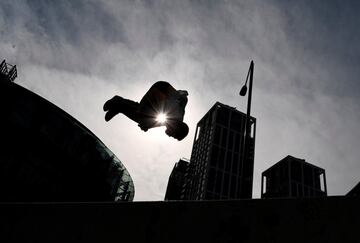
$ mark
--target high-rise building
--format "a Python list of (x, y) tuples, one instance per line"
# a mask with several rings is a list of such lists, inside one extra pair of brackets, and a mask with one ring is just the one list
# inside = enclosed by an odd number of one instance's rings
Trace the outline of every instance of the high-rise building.
[(165, 196), (165, 200), (180, 200), (182, 191), (185, 181), (185, 176), (189, 165), (189, 161), (183, 158), (178, 161), (175, 165), (173, 169), (169, 178), (166, 192)]
[(262, 173), (261, 190), (261, 198), (297, 197), (313, 197), (326, 196), (327, 194), (325, 170), (309, 163), (304, 160), (289, 155)]
[(217, 102), (205, 115), (198, 123), (195, 135), (186, 184), (184, 188), (183, 199), (196, 200), (229, 199), (252, 198), (252, 193), (253, 177), (256, 119), (250, 116), (251, 133), (248, 140), (249, 152), (246, 158), (244, 156), (244, 139), (246, 115), (235, 108)]

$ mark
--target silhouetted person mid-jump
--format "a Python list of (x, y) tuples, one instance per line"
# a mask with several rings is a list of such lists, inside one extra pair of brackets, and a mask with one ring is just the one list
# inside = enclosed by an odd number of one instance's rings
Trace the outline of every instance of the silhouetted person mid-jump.
[(185, 108), (187, 101), (188, 92), (184, 90), (176, 90), (167, 82), (163, 81), (159, 81), (154, 84), (151, 87), (141, 100), (140, 103), (131, 100), (125, 99), (119, 96), (115, 96), (111, 99), (105, 102), (103, 109), (106, 111), (105, 120), (108, 121), (118, 114), (121, 113), (137, 123), (142, 130), (146, 132), (148, 129), (161, 126), (166, 126), (166, 134), (179, 140), (183, 139), (187, 136), (189, 129), (187, 125), (182, 121), (185, 113)]

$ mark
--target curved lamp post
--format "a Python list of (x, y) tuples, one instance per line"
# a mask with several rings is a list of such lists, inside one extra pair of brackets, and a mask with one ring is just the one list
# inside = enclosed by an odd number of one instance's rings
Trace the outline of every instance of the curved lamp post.
[(239, 92), (240, 96), (245, 96), (247, 92), (247, 82), (249, 79), (249, 75), (250, 77), (249, 91), (248, 98), (247, 108), (246, 121), (246, 131), (245, 135), (248, 136), (248, 134), (250, 126), (249, 127), (250, 121), (251, 102), (252, 92), (253, 77), (254, 67), (254, 63), (252, 60), (251, 62), (248, 73), (246, 78), (246, 82), (245, 83)]
[(245, 133), (243, 146), (242, 150), (243, 152), (242, 163), (242, 167), (244, 163), (244, 161), (248, 158), (249, 150), (249, 145), (248, 145), (250, 138), (250, 130), (251, 126), (250, 119), (251, 103), (252, 91), (253, 77), (254, 67), (254, 63), (255, 62), (251, 61), (245, 83), (239, 92), (240, 96), (245, 96), (247, 92), (247, 82), (250, 78), (249, 86), (248, 101), (247, 106), (247, 110), (245, 126)]

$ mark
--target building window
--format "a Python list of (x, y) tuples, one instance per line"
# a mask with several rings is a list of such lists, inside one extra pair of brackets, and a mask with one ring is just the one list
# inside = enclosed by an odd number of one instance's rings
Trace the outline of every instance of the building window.
[(214, 190), (215, 178), (215, 169), (213, 168), (211, 168), (209, 174), (207, 185), (208, 185), (208, 190), (212, 191)]
[(221, 146), (225, 148), (227, 147), (227, 140), (228, 130), (224, 128), (222, 128), (222, 133)]
[(221, 188), (222, 180), (223, 175), (221, 171), (217, 170), (219, 171), (216, 171), (216, 178), (215, 191), (216, 193), (220, 193)]
[(263, 176), (262, 180), (263, 178), (262, 192), (262, 194), (265, 194), (267, 190), (267, 177), (265, 176)]
[(229, 132), (228, 144), (227, 148), (230, 150), (233, 150), (233, 144), (234, 136), (234, 132), (232, 131)]
[(227, 150), (226, 162), (225, 169), (226, 172), (230, 172), (232, 161), (232, 155), (231, 151)]
[(301, 184), (297, 184), (298, 194), (299, 197), (303, 197), (304, 195), (303, 189)]
[(222, 125), (227, 127), (229, 122), (229, 113), (230, 113), (228, 109), (226, 108), (220, 107), (219, 109), (218, 107), (217, 114), (217, 123), (221, 124)]
[(223, 190), (222, 194), (227, 197), (229, 189), (229, 185), (230, 175), (228, 173), (224, 173), (224, 177)]
[(240, 113), (236, 112), (232, 112), (232, 116), (230, 126), (231, 129), (237, 131), (237, 132), (241, 132), (241, 131), (242, 123), (241, 125), (242, 119), (242, 115)]
[(234, 150), (235, 152), (239, 152), (240, 150), (240, 141), (241, 135), (239, 133), (235, 133), (235, 145)]
[(195, 141), (197, 141), (200, 135), (201, 127), (199, 126), (197, 126), (196, 134)]
[(324, 173), (321, 173), (319, 177), (320, 177), (320, 187), (321, 191), (325, 192), (324, 177)]
[(220, 126), (216, 126), (215, 131), (214, 144), (219, 145), (220, 145), (220, 140), (221, 130)]
[(237, 177), (234, 175), (232, 175), (231, 178), (230, 194), (230, 198), (235, 198), (236, 194), (236, 189)]
[(216, 166), (219, 152), (219, 148), (217, 146), (213, 145), (212, 148), (212, 152), (210, 160), (210, 165), (215, 167)]
[(238, 167), (240, 163), (239, 158), (239, 153), (234, 153), (232, 163), (232, 168), (231, 172), (234, 174), (237, 174), (238, 172)]
[(302, 182), (301, 177), (301, 164), (299, 162), (295, 161), (291, 161), (291, 169), (292, 175), (291, 175), (293, 180), (296, 180), (298, 182)]
[(225, 157), (225, 152), (226, 150), (222, 148), (220, 148), (220, 154), (218, 162), (218, 167), (221, 171), (222, 170), (224, 169)]

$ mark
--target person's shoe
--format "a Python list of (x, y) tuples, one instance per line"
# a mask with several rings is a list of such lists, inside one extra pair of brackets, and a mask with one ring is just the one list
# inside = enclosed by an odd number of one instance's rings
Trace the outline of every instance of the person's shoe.
[(119, 103), (120, 105), (123, 99), (119, 96), (118, 97), (117, 95), (112, 98), (106, 101), (103, 107), (103, 110), (106, 111), (107, 111), (114, 108), (114, 107), (119, 106)]
[(114, 96), (114, 97), (105, 102), (104, 107), (103, 105), (103, 110), (108, 112), (105, 115), (105, 120), (108, 121), (112, 119), (113, 117), (119, 113), (120, 113), (120, 111), (119, 107), (121, 107), (122, 100), (123, 100), (122, 98), (118, 96)]
[(114, 116), (118, 114), (120, 112), (117, 112), (113, 110), (108, 110), (106, 114), (105, 115), (105, 121), (107, 121), (111, 120)]

